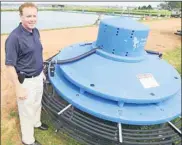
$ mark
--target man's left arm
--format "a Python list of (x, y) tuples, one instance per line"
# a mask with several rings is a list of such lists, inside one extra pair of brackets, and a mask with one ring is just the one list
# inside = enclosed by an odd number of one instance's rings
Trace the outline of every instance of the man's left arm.
[[(42, 46), (41, 40), (41, 37), (38, 29), (36, 29), (38, 33), (39, 39), (39, 40)], [(43, 81), (46, 81), (46, 77), (44, 73), (44, 71), (42, 71), (43, 75)], [(42, 48), (42, 50), (43, 50), (43, 49)]]

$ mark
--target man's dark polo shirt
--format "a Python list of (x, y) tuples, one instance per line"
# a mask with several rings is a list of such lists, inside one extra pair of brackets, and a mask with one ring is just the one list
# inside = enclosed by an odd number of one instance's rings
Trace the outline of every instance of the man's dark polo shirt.
[(18, 27), (11, 32), (5, 43), (5, 47), (6, 57), (5, 63), (6, 65), (10, 65), (15, 67), (17, 73), (21, 72), (20, 71), (25, 73), (28, 76), (32, 76), (40, 73), (43, 69), (42, 45), (41, 46), (40, 39), (40, 35), (38, 29), (34, 28), (32, 32), (32, 33), (28, 31), (23, 27), (21, 23), (20, 23)]

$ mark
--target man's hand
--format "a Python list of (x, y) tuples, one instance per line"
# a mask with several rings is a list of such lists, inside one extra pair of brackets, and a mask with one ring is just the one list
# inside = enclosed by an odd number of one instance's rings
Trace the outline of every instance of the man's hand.
[(24, 100), (28, 97), (28, 95), (27, 91), (23, 88), (22, 87), (19, 81), (18, 82), (18, 77), (14, 66), (8, 65), (6, 66), (8, 67), (6, 67), (10, 77), (9, 78), (12, 82), (14, 84), (16, 93), (17, 99)]
[(28, 95), (26, 90), (20, 86), (19, 85), (16, 89), (16, 97), (21, 100), (23, 100), (27, 99), (27, 95)]

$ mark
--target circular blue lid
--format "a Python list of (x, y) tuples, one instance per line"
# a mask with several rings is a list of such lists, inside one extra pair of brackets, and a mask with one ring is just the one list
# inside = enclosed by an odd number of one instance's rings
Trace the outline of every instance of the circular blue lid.
[(177, 71), (168, 63), (157, 55), (147, 53), (144, 49), (148, 34), (148, 28), (142, 24), (131, 19), (118, 17), (110, 19), (102, 20), (99, 26), (99, 30), (97, 40), (92, 43), (81, 43), (72, 45), (65, 48), (56, 56), (55, 56), (52, 61), (70, 59), (87, 52), (95, 48), (98, 48), (95, 53), (77, 61), (64, 64), (55, 64), (55, 70), (54, 77), (51, 77), (49, 71), (49, 78), (53, 86), (58, 94), (74, 106), (85, 112), (89, 113), (97, 117), (111, 121), (137, 125), (147, 125), (163, 123), (175, 118), (181, 114), (181, 78)]
[[(97, 53), (75, 62), (62, 65), (56, 65), (55, 76), (51, 77), (49, 71), (49, 78), (53, 86), (58, 94), (74, 106), (83, 111), (100, 118), (115, 122), (120, 122), (125, 124), (142, 125), (148, 125), (164, 123), (173, 119), (181, 114), (181, 81), (180, 76), (174, 68), (163, 60), (158, 58), (158, 56), (146, 54), (146, 59), (139, 62), (132, 63), (130, 62), (117, 61), (110, 59), (108, 59)], [(84, 45), (82, 43), (73, 45), (62, 50), (53, 60), (63, 60), (77, 56), (92, 49), (91, 45)]]
[[(83, 90), (90, 93), (103, 98), (111, 100), (120, 102), (135, 103), (141, 103), (139, 104), (148, 103), (157, 103), (167, 99), (175, 95), (180, 89), (180, 77), (177, 71), (173, 67), (157, 56), (146, 54), (146, 58), (142, 61), (135, 63), (114, 61), (110, 59), (107, 59), (100, 55), (96, 53), (86, 58), (73, 63), (71, 63), (64, 65), (60, 65), (58, 70), (62, 72), (65, 77), (72, 83)], [(90, 50), (92, 46), (80, 46), (80, 44), (77, 44), (70, 47), (65, 48), (61, 53), (57, 55), (56, 59), (59, 60), (71, 58), (80, 54), (82, 54)], [(163, 72), (158, 70), (162, 68)]]

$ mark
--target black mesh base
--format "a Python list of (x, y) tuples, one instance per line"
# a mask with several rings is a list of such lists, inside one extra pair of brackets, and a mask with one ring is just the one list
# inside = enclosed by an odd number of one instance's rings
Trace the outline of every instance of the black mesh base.
[[(126, 125), (122, 124), (122, 137), (123, 141), (121, 144), (119, 141), (119, 131), (117, 123), (100, 119), (82, 111), (74, 107), (71, 107), (62, 114), (60, 115), (56, 114), (69, 104), (59, 96), (56, 93), (53, 89), (51, 84), (48, 82), (44, 84), (43, 107), (46, 113), (45, 113), (50, 119), (55, 128), (59, 131), (63, 132), (67, 134), (78, 141), (84, 144), (93, 145), (176, 145), (181, 144), (181, 138), (180, 134), (167, 123), (162, 124), (158, 125), (144, 126)], [(182, 119), (178, 118), (172, 121), (175, 126), (181, 130), (181, 120)]]

